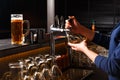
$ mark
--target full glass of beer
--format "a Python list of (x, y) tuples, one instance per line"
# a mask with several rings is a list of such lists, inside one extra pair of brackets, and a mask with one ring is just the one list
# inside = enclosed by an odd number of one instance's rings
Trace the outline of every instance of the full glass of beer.
[[(28, 20), (23, 20), (23, 14), (11, 14), (11, 44), (22, 45), (24, 44), (24, 37), (29, 34), (30, 24)], [(23, 33), (23, 23), (26, 23), (27, 25), (27, 29), (25, 33)]]

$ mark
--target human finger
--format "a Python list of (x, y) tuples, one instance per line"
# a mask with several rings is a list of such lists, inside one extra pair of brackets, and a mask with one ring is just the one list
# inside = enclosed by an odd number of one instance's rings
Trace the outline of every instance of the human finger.
[(65, 22), (65, 28), (71, 28), (71, 24), (70, 24), (69, 20), (65, 20), (66, 24)]
[(68, 41), (68, 45), (72, 47), (75, 47), (75, 44), (73, 44), (69, 42)]

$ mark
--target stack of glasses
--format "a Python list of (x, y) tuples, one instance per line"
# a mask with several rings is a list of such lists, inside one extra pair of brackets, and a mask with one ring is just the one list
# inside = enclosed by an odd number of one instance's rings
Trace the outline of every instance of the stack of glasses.
[(55, 57), (48, 55), (46, 55), (42, 56), (44, 55), (40, 55), (36, 57), (30, 57), (26, 59), (22, 60), (20, 60), (17, 62), (13, 63), (9, 63), (9, 65), (10, 71), (9, 71), (5, 73), (4, 74), (1, 80), (63, 80), (59, 78), (62, 76), (62, 72), (58, 66), (57, 66), (56, 62)]

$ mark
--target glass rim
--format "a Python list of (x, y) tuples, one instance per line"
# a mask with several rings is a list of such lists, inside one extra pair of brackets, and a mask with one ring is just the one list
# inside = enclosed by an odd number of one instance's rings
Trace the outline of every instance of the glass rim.
[(23, 20), (23, 14), (11, 14), (11, 20)]

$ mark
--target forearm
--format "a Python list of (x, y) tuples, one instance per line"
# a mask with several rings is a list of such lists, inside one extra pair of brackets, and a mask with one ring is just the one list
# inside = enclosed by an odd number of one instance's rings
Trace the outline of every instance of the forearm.
[(98, 54), (94, 52), (87, 48), (83, 51), (94, 63), (96, 56), (97, 58)]

